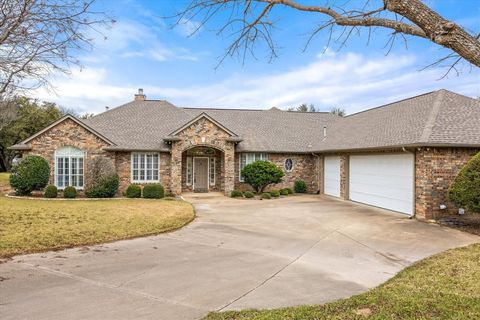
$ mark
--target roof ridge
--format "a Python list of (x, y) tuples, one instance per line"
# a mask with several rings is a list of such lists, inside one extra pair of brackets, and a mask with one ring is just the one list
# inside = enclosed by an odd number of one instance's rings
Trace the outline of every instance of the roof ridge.
[(437, 91), (437, 97), (436, 97), (427, 120), (425, 124), (425, 126), (421, 136), (419, 140), (419, 142), (426, 142), (430, 139), (429, 138), (432, 133), (436, 120), (440, 111), (440, 108), (442, 103), (444, 99), (443, 99), (447, 90), (443, 89)]
[[(416, 95), (416, 96), (409, 97), (395, 101), (385, 104), (375, 107), (368, 109), (355, 113), (346, 116), (343, 118), (346, 118), (354, 116), (371, 111), (377, 110), (377, 109), (390, 106), (391, 105), (402, 102), (414, 99), (431, 94), (433, 94), (438, 92), (441, 90), (434, 90), (436, 91), (432, 91)], [(446, 89), (441, 89), (444, 90)]]

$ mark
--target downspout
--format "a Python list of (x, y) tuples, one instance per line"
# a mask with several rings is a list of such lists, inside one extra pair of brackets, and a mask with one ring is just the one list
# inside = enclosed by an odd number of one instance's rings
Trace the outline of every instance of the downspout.
[(413, 215), (410, 216), (409, 219), (412, 219), (416, 217), (416, 209), (415, 205), (416, 199), (416, 173), (415, 156), (415, 152), (413, 151), (409, 151), (404, 147), (402, 147), (402, 151), (406, 153), (413, 154), (414, 158), (413, 175), (414, 179), (413, 184), (414, 195), (412, 196), (414, 197), (413, 201), (414, 205), (413, 210)]

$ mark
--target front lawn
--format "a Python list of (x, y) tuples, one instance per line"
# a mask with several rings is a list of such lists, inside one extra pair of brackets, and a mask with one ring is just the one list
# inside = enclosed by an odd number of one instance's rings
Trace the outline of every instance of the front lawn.
[(463, 248), (454, 249), (423, 260), (404, 270), (395, 277), (384, 284), (365, 293), (353, 297), (322, 305), (304, 306), (271, 310), (249, 310), (237, 312), (211, 313), (205, 319), (211, 320), (282, 319), (393, 319), (480, 319), (480, 243)]
[(0, 172), (0, 186), (3, 185), (8, 185), (9, 181), (9, 179), (10, 173), (4, 172)]
[(13, 199), (0, 196), (0, 258), (6, 258), (15, 255), (83, 245), (87, 245), (156, 234), (179, 228), (191, 221), (194, 217), (193, 207), (187, 202), (172, 200), (119, 200), (75, 201), (61, 200), (52, 201), (21, 199)]

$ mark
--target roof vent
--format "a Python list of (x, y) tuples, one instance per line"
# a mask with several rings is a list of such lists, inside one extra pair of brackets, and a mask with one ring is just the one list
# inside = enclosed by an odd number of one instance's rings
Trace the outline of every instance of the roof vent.
[(136, 101), (145, 101), (146, 99), (146, 95), (144, 93), (142, 88), (139, 88), (137, 94), (135, 94), (134, 99)]
[(327, 135), (327, 126), (324, 126), (323, 129), (323, 138), (326, 139)]

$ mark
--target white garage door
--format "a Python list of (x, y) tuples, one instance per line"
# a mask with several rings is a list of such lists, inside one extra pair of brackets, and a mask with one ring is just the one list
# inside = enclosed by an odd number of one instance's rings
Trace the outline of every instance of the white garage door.
[(324, 159), (324, 193), (331, 196), (340, 197), (340, 156), (326, 156)]
[(351, 200), (376, 206), (412, 215), (413, 211), (414, 183), (414, 154), (403, 154), (377, 155), (362, 155), (350, 156), (349, 181), (349, 195)]

